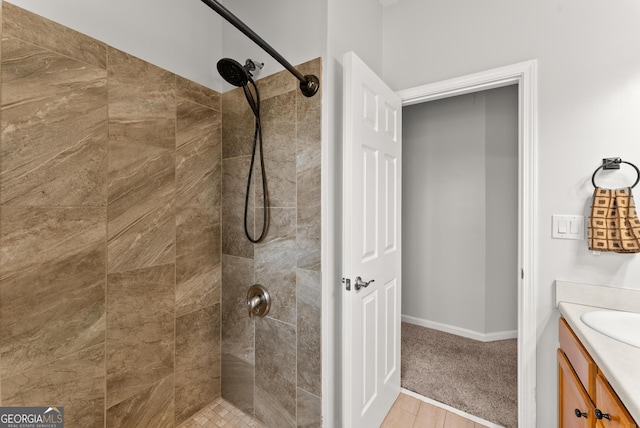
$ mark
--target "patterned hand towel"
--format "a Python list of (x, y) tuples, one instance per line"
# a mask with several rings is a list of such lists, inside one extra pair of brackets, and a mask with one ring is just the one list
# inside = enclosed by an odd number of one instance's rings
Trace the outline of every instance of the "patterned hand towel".
[(617, 189), (607, 189), (595, 187), (588, 230), (589, 246), (590, 250), (606, 252), (611, 251), (619, 253), (640, 253), (640, 223), (636, 211), (631, 188)]

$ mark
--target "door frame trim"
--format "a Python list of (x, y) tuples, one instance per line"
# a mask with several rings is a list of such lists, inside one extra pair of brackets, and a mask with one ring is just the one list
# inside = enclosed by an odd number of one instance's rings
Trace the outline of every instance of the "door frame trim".
[(494, 69), (403, 90), (397, 92), (405, 106), (511, 85), (518, 84), (519, 99), (518, 104), (518, 177), (518, 260), (519, 266), (524, 275), (519, 274), (518, 289), (518, 426), (522, 428), (536, 428), (536, 323), (535, 282), (537, 275), (536, 240), (537, 182), (537, 60), (531, 60)]

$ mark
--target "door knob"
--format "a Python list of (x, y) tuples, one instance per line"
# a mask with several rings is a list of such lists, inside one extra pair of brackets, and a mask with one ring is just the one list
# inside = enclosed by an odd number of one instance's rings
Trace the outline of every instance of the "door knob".
[(604, 418), (605, 419), (610, 420), (610, 415), (608, 414), (602, 413), (602, 411), (601, 410), (596, 408), (595, 411), (596, 420), (597, 419), (599, 420)]
[(588, 416), (586, 412), (581, 412), (577, 407), (574, 412), (575, 412), (576, 417), (580, 418), (581, 417), (587, 418)]
[(361, 277), (360, 278), (359, 276), (355, 278), (355, 289), (358, 290), (361, 288), (366, 288), (371, 283), (375, 281), (373, 279), (369, 281), (363, 281)]

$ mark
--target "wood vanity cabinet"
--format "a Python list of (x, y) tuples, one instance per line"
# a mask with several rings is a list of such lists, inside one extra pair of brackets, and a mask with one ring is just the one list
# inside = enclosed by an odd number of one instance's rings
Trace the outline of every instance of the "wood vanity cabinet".
[(560, 318), (559, 333), (560, 347), (557, 352), (558, 365), (559, 409), (559, 428), (639, 428), (613, 390), (604, 376), (564, 319)]
[(557, 355), (558, 359), (559, 407), (559, 428), (593, 428), (595, 420), (595, 408), (576, 375), (564, 353), (558, 348)]

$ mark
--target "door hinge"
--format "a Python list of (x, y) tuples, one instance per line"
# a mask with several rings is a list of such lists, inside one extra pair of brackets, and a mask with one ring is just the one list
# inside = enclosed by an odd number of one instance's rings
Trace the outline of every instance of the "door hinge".
[(524, 271), (521, 267), (521, 279), (524, 279)]
[(351, 284), (350, 279), (346, 278), (342, 278), (342, 283), (345, 284), (346, 284), (346, 290), (349, 291), (351, 290)]

